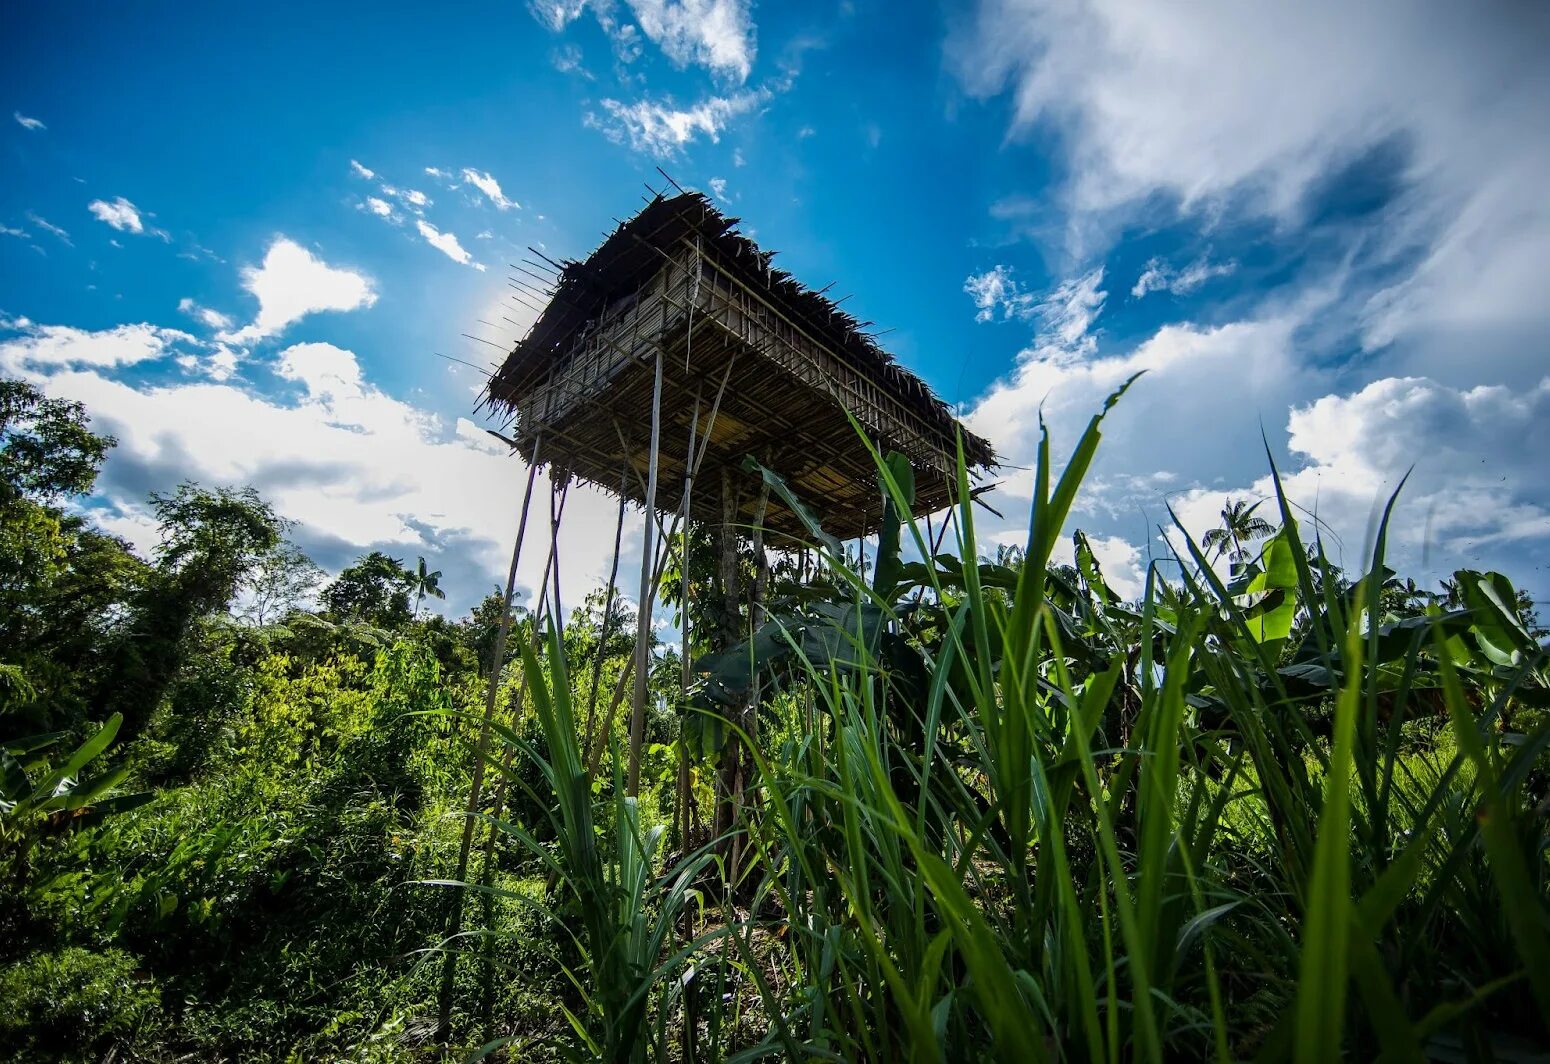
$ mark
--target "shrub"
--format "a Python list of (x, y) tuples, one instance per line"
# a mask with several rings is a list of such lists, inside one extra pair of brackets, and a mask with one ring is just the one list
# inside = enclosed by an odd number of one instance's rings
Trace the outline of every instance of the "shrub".
[(160, 1010), (160, 990), (131, 954), (113, 948), (100, 952), (72, 947), (58, 951), (34, 954), (0, 972), (0, 1041), (5, 1041), (20, 1060), (86, 1059), (98, 1055), (109, 1044), (131, 1040)]

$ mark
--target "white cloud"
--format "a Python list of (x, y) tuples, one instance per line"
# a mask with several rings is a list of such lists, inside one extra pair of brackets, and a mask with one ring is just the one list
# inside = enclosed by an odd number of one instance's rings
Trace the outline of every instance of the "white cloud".
[(715, 198), (727, 202), (727, 182), (725, 178), (715, 177), (709, 180), (708, 185)]
[[(1317, 517), (1332, 551), (1347, 568), (1365, 569), (1373, 518), (1409, 472), (1390, 530), (1391, 548), (1434, 580), (1457, 564), (1488, 567), (1525, 552), (1543, 554), (1550, 548), (1550, 486), (1544, 481), (1541, 456), (1550, 448), (1550, 379), (1524, 392), (1491, 385), (1459, 390), (1424, 378), (1384, 378), (1347, 395), (1329, 394), (1291, 410), (1287, 419), (1288, 447), (1303, 465), (1282, 475), (1285, 488), (1292, 501)], [(1268, 498), (1275, 486), (1267, 475), (1230, 490), (1199, 488), (1177, 497), (1173, 502), (1183, 524), (1197, 537), (1214, 524), (1226, 498)]]
[(1096, 339), (1092, 331), (1094, 323), (1103, 310), (1108, 293), (1100, 288), (1105, 271), (1101, 266), (1083, 275), (1065, 281), (1026, 312), (1037, 322), (1038, 330), (1034, 347), (1023, 353), (1023, 358), (1056, 363), (1064, 363), (1091, 355), (1096, 349)]
[(662, 157), (673, 156), (702, 135), (715, 142), (731, 120), (756, 109), (769, 98), (769, 90), (746, 90), (727, 97), (712, 96), (687, 109), (679, 109), (669, 101), (641, 100), (628, 106), (614, 99), (604, 99), (600, 103), (609, 118), (601, 119), (591, 112), (586, 117), (587, 124), (599, 128), (615, 142), (628, 142), (633, 149)]
[(12, 113), (16, 122), (29, 131), (39, 131), (46, 130), (47, 126), (40, 120), (36, 118), (23, 115), (20, 111), (16, 111)]
[(426, 242), (456, 262), (472, 266), (481, 272), (485, 270), (485, 266), (474, 261), (468, 251), (463, 247), (454, 233), (440, 231), (422, 218), (416, 221), (417, 229)]
[(423, 208), (429, 204), (429, 199), (423, 192), (409, 188), (401, 193), (403, 200), (411, 206)]
[(436, 167), (425, 167), (424, 173), (435, 178), (443, 180), (450, 178), (451, 176), (450, 172), (441, 169)]
[(501, 210), (505, 210), (521, 207), (518, 203), (509, 199), (504, 195), (498, 182), (491, 174), (466, 167), (461, 173), (462, 178), (465, 183), (472, 185), (484, 195), (492, 205)]
[(553, 31), (558, 32), (566, 28), (571, 22), (580, 17), (587, 5), (586, 0), (532, 0), (529, 6), (531, 12), (536, 19)]
[(0, 342), (0, 368), (9, 373), (18, 374), (62, 367), (119, 367), (162, 359), (181, 345), (197, 345), (198, 341), (187, 333), (143, 323), (122, 325), (108, 329), (93, 331), (59, 325), (38, 325), (24, 318), (0, 321), (0, 330), (15, 334)]
[(22, 239), (30, 239), (30, 234), (25, 230), (0, 224), (0, 235), (10, 236)]
[(1538, 378), (1538, 354), (1550, 340), (1550, 308), (1540, 290), (1550, 264), (1550, 137), (1539, 135), (1550, 96), (1550, 64), (1544, 61), (1547, 13), (1531, 4), (1480, 10), (1439, 0), (1355, 4), (1332, 0), (1266, 5), (1214, 0), (1185, 5), (1078, 3), (1071, 0), (983, 0), (972, 28), (953, 42), (954, 63), (971, 92), (1012, 94), (1015, 134), (1031, 136), (1055, 126), (1065, 151), (1065, 249), (1077, 263), (1104, 247), (1127, 218), (1170, 197), (1208, 223), (1226, 210), (1268, 214), (1282, 227), (1299, 225), (1345, 168), (1384, 156), (1394, 187), (1363, 253), (1389, 273), (1365, 309), (1361, 339), (1368, 351), (1384, 349), (1385, 369), (1464, 385), (1483, 379), (1529, 386)]
[(677, 65), (700, 64), (713, 72), (742, 82), (749, 76), (755, 54), (755, 35), (748, 0), (627, 0), (642, 30)]
[[(59, 370), (39, 379), (50, 394), (85, 401), (96, 429), (120, 439), (105, 465), (98, 488), (114, 514), (102, 522), (116, 530), (150, 532), (142, 500), (150, 490), (167, 490), (185, 478), (208, 484), (254, 485), (284, 517), (297, 521), (296, 537), (321, 562), (335, 569), (367, 550), (381, 549), (398, 558), (424, 554), (443, 570), (453, 609), (465, 609), (504, 577), (519, 506), (518, 489), (526, 469), (478, 426), (461, 418), (453, 425), (384, 393), (367, 380), (354, 353), (329, 344), (308, 343), (283, 349), (272, 364), (277, 376), (295, 386), (292, 398), (262, 395), (249, 384), (202, 381), (166, 385), (128, 384), (101, 370)], [(579, 484), (572, 489), (563, 532), (562, 590), (567, 604), (576, 603), (606, 576), (613, 537), (614, 502)], [(530, 523), (518, 584), (530, 592), (538, 583), (548, 539), (543, 521)], [(636, 542), (640, 517), (631, 513), (625, 543)], [(546, 502), (534, 501), (537, 513), (546, 513)]]
[(378, 197), (370, 196), (357, 206), (362, 209), (396, 224), (400, 223), (402, 219), (395, 211), (392, 204)]
[(224, 331), (232, 329), (233, 321), (229, 316), (212, 308), (206, 307), (199, 304), (191, 298), (185, 297), (180, 302), (178, 307), (179, 311), (194, 318), (211, 329)]
[(551, 56), (551, 63), (558, 72), (565, 73), (577, 73), (591, 80), (592, 76), (583, 65), (584, 56), (580, 48), (573, 44), (567, 44), (555, 49)]
[(1203, 256), (1180, 269), (1176, 269), (1159, 258), (1150, 259), (1130, 292), (1134, 298), (1140, 298), (1153, 291), (1167, 291), (1174, 295), (1184, 295), (1194, 291), (1213, 278), (1232, 274), (1236, 269), (1235, 262), (1213, 263)]
[(482, 240), (492, 239), (494, 235), (491, 230), (483, 230), (476, 234), (475, 239)]
[(217, 344), (204, 361), (202, 369), (215, 381), (225, 381), (234, 376), (240, 357), (238, 353), (225, 345)]
[(94, 200), (88, 204), (88, 210), (99, 220), (117, 230), (138, 234), (145, 233), (145, 228), (139, 212), (133, 203), (122, 197), (116, 197), (111, 203), (101, 200)]
[(993, 321), (999, 310), (1002, 320), (1031, 317), (1037, 306), (1037, 301), (1033, 294), (1023, 290), (1014, 277), (1012, 267), (999, 264), (982, 274), (970, 275), (964, 282), (963, 291), (971, 297), (977, 309), (975, 320), (982, 323)]
[(222, 333), (216, 338), (233, 343), (247, 343), (274, 335), (305, 315), (328, 310), (347, 311), (370, 306), (376, 302), (377, 294), (370, 279), (363, 274), (350, 269), (332, 267), (289, 238), (278, 235), (268, 248), (262, 266), (245, 266), (241, 272), (243, 288), (259, 300), (259, 311), (252, 323), (234, 333)]
[(364, 179), (371, 180), (376, 178), (376, 172), (366, 167), (359, 162), (352, 159), (350, 165), (353, 172), (358, 176)]

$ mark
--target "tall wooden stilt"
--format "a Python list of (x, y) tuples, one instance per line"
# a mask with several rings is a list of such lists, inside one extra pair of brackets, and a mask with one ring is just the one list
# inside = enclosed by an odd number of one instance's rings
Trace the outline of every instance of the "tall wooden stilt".
[(597, 652), (594, 657), (587, 713), (583, 735), (586, 741), (586, 750), (590, 751), (594, 740), (598, 687), (601, 681), (601, 672), (611, 630), (622, 541), (622, 533), (627, 499), (626, 492), (628, 484), (628, 464), (622, 469), (615, 537), (609, 579), (606, 587), (603, 616)]
[[(481, 802), (485, 763), (491, 732), (490, 726), (498, 695), (505, 647), (510, 628), (512, 603), (535, 479), (539, 465), (541, 437), (535, 443), (523, 497), (516, 537), (504, 593), (503, 610), (492, 651), (484, 712), (476, 745), (476, 752), (457, 865), (453, 880), (459, 885), (465, 881), (473, 838), (474, 822)], [(449, 1037), (451, 1004), (458, 953), (450, 948), (444, 957), (439, 999), (437, 1039), (444, 1042)], [(449, 942), (460, 934), (464, 901), (464, 886), (458, 885), (448, 888), (453, 892), (445, 936)]]
[(638, 797), (641, 749), (643, 742), (648, 683), (652, 606), (655, 595), (653, 539), (661, 428), (661, 401), (663, 377), (663, 351), (659, 345), (656, 349), (648, 465), (645, 529), (644, 533), (635, 661), (634, 696), (631, 719), (627, 794)]

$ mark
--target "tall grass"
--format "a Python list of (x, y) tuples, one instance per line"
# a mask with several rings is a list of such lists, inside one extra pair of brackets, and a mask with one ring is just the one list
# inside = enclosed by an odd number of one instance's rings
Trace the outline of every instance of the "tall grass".
[[(1120, 603), (1079, 536), (1074, 578), (1048, 567), (1100, 438), (1100, 413), (1057, 476), (1044, 438), (1021, 566), (983, 566), (963, 470), (951, 553), (910, 569), (921, 595), (886, 593), (829, 555), (831, 574), (856, 605), (880, 606), (889, 622), (881, 643), (854, 609), (843, 652), (808, 656), (812, 643), (790, 632), (797, 677), (763, 703), (765, 745), (751, 741), (759, 786), (737, 827), (751, 856), (730, 885), (711, 845), (665, 863), (661, 832), (614, 779), (592, 780), (579, 748), (562, 648), (551, 639), (546, 662), (526, 657), (543, 748), (503, 730), (518, 759), (490, 757), (520, 787), (539, 770), (532, 796), (549, 812), (542, 842), (530, 825), (497, 826), (551, 877), (545, 912), (573, 949), (570, 1054), (617, 1061), (790, 1059), (913, 1060), (1415, 1059), (1451, 1047), (1476, 1060), (1524, 1039), (1544, 1041), (1550, 1012), (1545, 793), (1549, 729), (1513, 733), (1501, 721), (1509, 704), (1545, 688), (1544, 651), (1530, 646), (1508, 666), (1480, 662), (1461, 635), (1475, 621), (1437, 608), (1397, 621), (1382, 608), (1387, 511), (1364, 579), (1345, 586), (1316, 543), (1310, 552), (1276, 476), (1281, 527), (1248, 587), (1224, 583), (1188, 537), (1173, 567), (1149, 570), (1141, 602)], [(909, 512), (909, 487), (879, 455), (880, 479), (897, 512)], [(905, 526), (921, 558), (931, 554), (923, 529)]]

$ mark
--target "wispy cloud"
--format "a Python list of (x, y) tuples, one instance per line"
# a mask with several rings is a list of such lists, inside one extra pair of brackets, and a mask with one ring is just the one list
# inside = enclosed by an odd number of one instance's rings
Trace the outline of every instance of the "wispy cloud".
[(49, 233), (67, 246), (74, 246), (69, 233), (61, 227), (53, 224), (34, 212), (28, 212), (26, 216), (37, 227)]
[(669, 100), (641, 100), (627, 105), (611, 98), (600, 101), (606, 117), (589, 112), (584, 120), (587, 125), (597, 128), (617, 143), (628, 143), (631, 148), (661, 157), (671, 157), (702, 136), (716, 142), (732, 120), (755, 110), (771, 97), (768, 89), (742, 91), (726, 97), (712, 96), (688, 108), (679, 108)]
[(352, 158), (350, 165), (353, 172), (358, 176), (367, 180), (372, 180), (376, 178), (376, 172), (357, 161)]
[(357, 206), (358, 207), (395, 224), (400, 224), (402, 220), (401, 216), (396, 212), (392, 204), (376, 196), (369, 196)]
[(1011, 267), (999, 264), (986, 272), (969, 276), (964, 282), (963, 291), (971, 297), (977, 309), (975, 320), (982, 323), (995, 320), (999, 312), (1001, 320), (1024, 319), (1033, 316), (1038, 302), (1034, 295), (1022, 289)]
[(464, 168), (461, 173), (463, 181), (477, 189), (492, 205), (501, 210), (519, 208), (520, 204), (504, 195), (497, 179), (487, 172), (483, 172), (470, 168)]
[(179, 311), (197, 320), (209, 328), (222, 331), (229, 330), (234, 323), (230, 316), (214, 309), (201, 305), (191, 298), (185, 297), (179, 303)]
[(645, 36), (658, 46), (678, 66), (697, 64), (723, 76), (745, 82), (751, 71), (755, 53), (755, 32), (748, 0), (627, 0)]
[(29, 131), (42, 131), (47, 129), (47, 126), (40, 120), (34, 117), (27, 116), (18, 111), (14, 111), (13, 116), (16, 122)]
[(1158, 258), (1150, 259), (1131, 290), (1132, 297), (1139, 298), (1156, 291), (1167, 291), (1174, 295), (1184, 295), (1194, 291), (1213, 278), (1229, 275), (1236, 270), (1236, 262), (1212, 263), (1204, 255), (1179, 270)]
[(461, 244), (454, 233), (441, 231), (423, 219), (417, 219), (416, 226), (421, 236), (432, 246), (454, 261), (465, 265), (469, 265), (482, 272), (486, 269), (484, 265), (473, 260), (472, 256)]
[(1034, 344), (1020, 354), (1019, 359), (1066, 365), (1090, 355), (1097, 349), (1093, 326), (1103, 309), (1108, 294), (1101, 287), (1104, 275), (1103, 266), (1065, 281), (1041, 298), (1023, 288), (1010, 267), (999, 265), (966, 279), (962, 290), (975, 302), (977, 322), (1015, 320), (1035, 321), (1037, 330)]
[(121, 195), (110, 202), (101, 199), (92, 201), (86, 207), (98, 220), (107, 224), (116, 230), (137, 235), (152, 235), (170, 243), (171, 237), (165, 230), (145, 224), (140, 209)]

